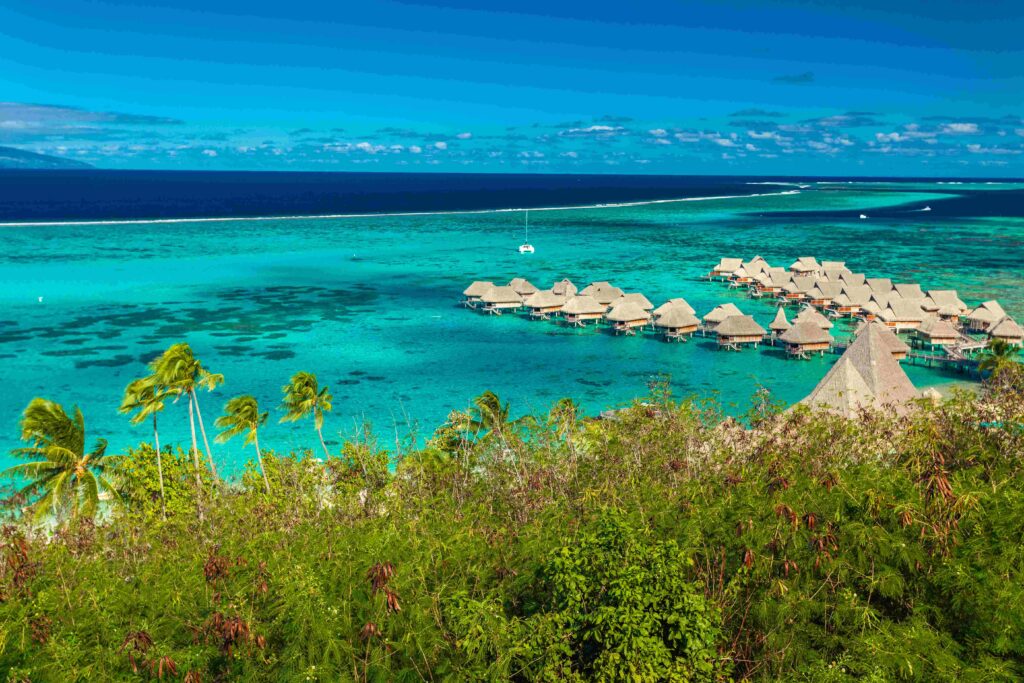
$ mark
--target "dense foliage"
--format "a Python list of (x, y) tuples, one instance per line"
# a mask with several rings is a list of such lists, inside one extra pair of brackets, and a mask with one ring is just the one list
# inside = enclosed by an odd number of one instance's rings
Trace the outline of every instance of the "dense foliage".
[[(262, 450), (264, 473), (255, 462), (236, 483), (221, 483), (205, 468), (197, 485), (193, 452), (164, 446), (159, 473), (152, 446), (141, 446), (107, 468), (121, 499), (100, 516), (76, 515), (51, 528), (33, 527), (27, 516), (4, 526), (0, 549), (0, 667), (9, 681), (216, 680), (306, 681), (387, 680), (711, 681), (732, 679), (830, 681), (1006, 681), (1024, 678), (1024, 373), (1013, 363), (1002, 366), (979, 394), (962, 392), (939, 404), (924, 402), (906, 417), (877, 413), (852, 421), (800, 408), (784, 412), (761, 393), (742, 422), (724, 419), (713, 404), (674, 400), (661, 384), (649, 399), (603, 421), (582, 420), (572, 401), (560, 401), (549, 414), (516, 421), (494, 394), (482, 395), (469, 415), (455, 412), (424, 448), (385, 453), (367, 433), (320, 460), (321, 447), (287, 455)], [(321, 389), (305, 391), (311, 406)]]

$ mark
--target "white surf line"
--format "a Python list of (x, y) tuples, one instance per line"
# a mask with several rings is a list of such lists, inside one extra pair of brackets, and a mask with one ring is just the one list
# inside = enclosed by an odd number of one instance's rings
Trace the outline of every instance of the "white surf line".
[(438, 211), (369, 213), (235, 217), (171, 218), (160, 219), (61, 221), (17, 222), (0, 222), (0, 227), (96, 226), (109, 225), (167, 224), (186, 223), (208, 223), (242, 221), (282, 221), (421, 216), (466, 215), (531, 211), (563, 211), (617, 208), (674, 203), (778, 196), (799, 194), (800, 190), (788, 190), (779, 192), (738, 195), (697, 197), (662, 199), (604, 204), (490, 209)]

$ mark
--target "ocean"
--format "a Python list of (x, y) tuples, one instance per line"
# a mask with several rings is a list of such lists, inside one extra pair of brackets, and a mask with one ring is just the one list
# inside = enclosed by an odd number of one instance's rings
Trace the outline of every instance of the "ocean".
[[(1024, 183), (975, 181), (819, 180), (803, 178), (216, 173), (0, 172), (0, 355), (4, 388), (0, 395), (0, 453), (18, 446), (18, 414), (34, 395), (83, 408), (89, 439), (107, 438), (113, 453), (150, 437), (147, 426), (134, 427), (116, 411), (125, 385), (145, 372), (145, 363), (172, 342), (188, 341), (210, 370), (226, 375), (225, 385), (199, 397), (208, 428), (228, 397), (250, 392), (273, 414), (260, 443), (278, 451), (317, 444), (311, 423), (277, 424), (280, 387), (298, 370), (314, 371), (335, 395), (324, 433), (335, 445), (368, 423), (384, 448), (410, 436), (425, 439), (448, 415), (488, 388), (510, 402), (514, 414), (545, 410), (560, 397), (574, 397), (590, 415), (644, 395), (653, 376), (670, 375), (676, 396), (718, 397), (727, 412), (741, 414), (761, 385), (788, 404), (805, 396), (837, 356), (793, 362), (774, 350), (717, 351), (711, 339), (669, 345), (649, 335), (621, 338), (595, 328), (576, 330), (515, 315), (485, 316), (459, 306), (460, 292), (474, 279), (502, 281), (521, 275), (542, 288), (566, 276), (580, 285), (603, 279), (657, 302), (682, 295), (702, 314), (729, 300), (766, 326), (774, 307), (700, 278), (721, 256), (762, 257), (786, 267), (799, 255), (845, 261), (856, 272), (956, 290), (970, 304), (995, 297), (1020, 321), (1024, 313)], [(162, 441), (185, 443), (189, 429), (185, 407), (171, 404), (161, 417)], [(236, 473), (249, 454), (240, 441), (212, 447), (223, 468)], [(908, 373), (918, 388), (960, 382), (963, 376), (909, 366)], [(533, 255), (518, 254), (524, 216), (514, 207), (529, 207)]]

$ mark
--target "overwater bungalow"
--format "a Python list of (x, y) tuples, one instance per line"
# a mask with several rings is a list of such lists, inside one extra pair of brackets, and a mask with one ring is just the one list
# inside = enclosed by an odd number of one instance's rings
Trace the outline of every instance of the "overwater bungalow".
[(483, 310), (491, 314), (500, 315), (505, 310), (512, 310), (519, 309), (523, 304), (523, 297), (510, 286), (492, 286), (481, 296), (480, 301), (484, 306)]
[(739, 350), (743, 344), (756, 346), (760, 344), (767, 332), (750, 316), (740, 314), (727, 317), (715, 327), (719, 348)]
[(553, 293), (567, 298), (573, 296), (578, 293), (578, 289), (569, 279), (564, 279), (554, 283), (552, 290)]
[(717, 266), (710, 270), (709, 277), (727, 278), (742, 266), (743, 262), (742, 258), (722, 258)]
[(808, 299), (808, 294), (816, 286), (816, 278), (809, 276), (794, 276), (791, 282), (783, 286), (779, 299), (787, 303), (802, 301)]
[(758, 297), (765, 295), (777, 295), (782, 293), (784, 286), (792, 281), (792, 274), (785, 269), (781, 268), (772, 268), (758, 276), (755, 280), (754, 289), (751, 295)]
[(695, 315), (680, 307), (675, 307), (668, 310), (655, 319), (655, 326), (661, 330), (666, 340), (675, 341), (684, 341), (698, 329), (700, 321)]
[(692, 315), (696, 315), (696, 311), (688, 303), (684, 298), (678, 297), (669, 300), (660, 306), (653, 310), (653, 314), (656, 318), (675, 308), (679, 308)]
[(463, 304), (469, 307), (474, 308), (480, 304), (481, 297), (486, 291), (495, 286), (493, 282), (487, 281), (475, 281), (463, 291), (464, 299)]
[(769, 325), (769, 328), (773, 336), (777, 336), (789, 329), (791, 327), (791, 323), (786, 319), (785, 308), (780, 306), (777, 310), (776, 316)]
[(709, 312), (703, 319), (704, 324), (708, 329), (713, 330), (719, 324), (727, 318), (731, 316), (743, 316), (742, 312), (738, 307), (731, 303), (726, 303), (716, 307)]
[(524, 298), (539, 291), (537, 287), (524, 278), (514, 278), (507, 284), (519, 295)]
[(871, 290), (873, 295), (886, 296), (887, 298), (889, 294), (893, 289), (892, 281), (888, 278), (866, 278), (866, 283)]
[(928, 290), (922, 304), (923, 310), (930, 312), (937, 312), (944, 308), (951, 308), (957, 311), (956, 316), (967, 314), (968, 308), (964, 302), (959, 298), (956, 290)]
[(846, 417), (856, 417), (863, 409), (876, 409), (891, 410), (899, 414), (905, 413), (918, 393), (902, 368), (890, 352), (890, 347), (878, 325), (873, 323), (863, 326), (853, 342), (809, 395), (801, 403), (835, 412)]
[(808, 305), (793, 319), (793, 326), (803, 322), (809, 322), (826, 331), (833, 328), (833, 323), (816, 309)]
[(990, 300), (981, 304), (969, 312), (966, 319), (966, 326), (969, 331), (986, 332), (1007, 315), (1001, 305), (995, 300)]
[(566, 301), (566, 297), (555, 293), (551, 290), (541, 290), (529, 296), (524, 299), (524, 305), (529, 308), (531, 317), (546, 319), (551, 315), (560, 312)]
[(818, 273), (822, 268), (815, 257), (799, 257), (794, 263), (790, 265), (789, 270), (795, 275), (813, 275)]
[(890, 299), (888, 306), (878, 315), (878, 319), (888, 327), (898, 332), (904, 330), (911, 330), (919, 328), (925, 317), (918, 300)]
[(579, 294), (568, 299), (562, 307), (562, 313), (567, 323), (571, 325), (581, 327), (586, 325), (587, 321), (602, 319), (607, 309), (606, 305), (601, 304), (589, 295)]
[(952, 305), (945, 305), (938, 309), (936, 313), (940, 319), (947, 320), (955, 325), (959, 325), (961, 316), (963, 315), (963, 311), (958, 306)]
[(863, 273), (858, 273), (846, 272), (841, 276), (841, 280), (844, 286), (853, 287), (866, 286), (866, 279)]
[(834, 340), (827, 330), (823, 329), (813, 322), (804, 321), (795, 323), (787, 330), (778, 337), (783, 343), (788, 354), (793, 357), (808, 358), (811, 353), (817, 352), (822, 355), (829, 350)]
[(870, 289), (865, 285), (856, 286), (850, 285), (844, 285), (842, 292), (834, 299), (829, 308), (834, 316), (853, 316), (859, 313), (864, 305), (870, 300), (871, 294)]
[(824, 281), (819, 280), (815, 285), (808, 293), (807, 298), (809, 303), (814, 306), (825, 307), (829, 306), (832, 302), (842, 291), (842, 283), (838, 282)]
[(845, 261), (827, 261), (823, 260), (821, 263), (821, 270), (828, 271), (841, 271), (846, 269)]
[(840, 269), (823, 269), (818, 277), (820, 282), (840, 283), (843, 275), (850, 272), (847, 268)]
[(893, 289), (902, 299), (915, 300), (924, 299), (925, 295), (920, 286), (915, 283), (893, 283)]
[(728, 278), (731, 287), (738, 287), (750, 285), (754, 282), (754, 275), (749, 271), (745, 265), (741, 265), (741, 267), (732, 273)]
[(949, 322), (940, 318), (936, 315), (927, 315), (920, 325), (913, 332), (913, 339), (920, 346), (927, 347), (948, 346), (956, 343), (960, 336), (958, 330)]
[(635, 334), (635, 329), (644, 327), (651, 321), (651, 314), (634, 301), (623, 301), (617, 303), (605, 313), (605, 318), (611, 323), (616, 333), (623, 333), (629, 335)]
[(654, 305), (641, 293), (625, 293), (620, 299), (615, 301), (615, 305), (628, 302), (634, 303), (640, 306), (644, 310), (649, 312), (654, 309)]
[(857, 313), (856, 317), (868, 322), (876, 320), (881, 313), (888, 305), (887, 300), (884, 306), (879, 304), (873, 297), (867, 303), (860, 307), (860, 311)]
[(599, 281), (590, 284), (579, 293), (592, 297), (600, 303), (607, 305), (611, 304), (623, 296), (624, 292), (619, 288), (606, 281)]
[(1024, 346), (1024, 329), (1010, 317), (1006, 316), (991, 327), (988, 333), (989, 338), (993, 340), (1002, 340), (1014, 346)]

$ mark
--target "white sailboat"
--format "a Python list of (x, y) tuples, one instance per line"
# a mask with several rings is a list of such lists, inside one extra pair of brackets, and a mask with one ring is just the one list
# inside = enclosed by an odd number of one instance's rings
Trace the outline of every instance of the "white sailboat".
[(527, 210), (525, 213), (525, 232), (524, 243), (520, 245), (518, 249), (520, 253), (534, 253), (535, 251), (534, 247), (529, 243), (528, 234), (529, 215)]

